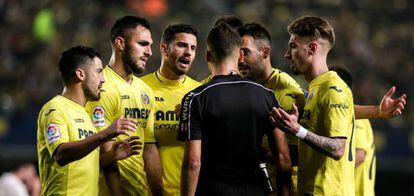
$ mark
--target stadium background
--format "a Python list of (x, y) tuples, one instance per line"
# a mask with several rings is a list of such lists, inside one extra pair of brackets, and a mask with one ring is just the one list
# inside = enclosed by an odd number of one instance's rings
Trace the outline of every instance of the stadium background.
[[(273, 45), (272, 60), (274, 66), (289, 73), (288, 63), (283, 58), (289, 36), (285, 27), (296, 18), (305, 15), (317, 15), (328, 19), (335, 28), (337, 39), (336, 45), (328, 58), (329, 65), (343, 66), (354, 75), (354, 101), (359, 104), (379, 104), (383, 94), (393, 85), (397, 85), (397, 94), (404, 92), (408, 95), (408, 103), (403, 115), (390, 120), (372, 120), (375, 135), (377, 152), (377, 180), (376, 189), (378, 195), (414, 195), (414, 155), (414, 96), (410, 95), (414, 88), (413, 81), (414, 69), (414, 1), (406, 0), (284, 0), (229, 0), (225, 1), (215, 0), (126, 0), (122, 1), (102, 0), (80, 0), (62, 1), (42, 0), (34, 1), (12, 0), (0, 0), (0, 173), (19, 161), (30, 161), (36, 164), (36, 122), (38, 113), (42, 105), (56, 94), (60, 94), (62, 90), (57, 67), (58, 60), (62, 51), (75, 45), (87, 45), (98, 49), (103, 56), (103, 63), (107, 63), (110, 56), (109, 31), (116, 19), (127, 14), (146, 16), (151, 22), (154, 42), (153, 55), (147, 65), (147, 73), (158, 69), (160, 60), (159, 41), (163, 28), (170, 24), (183, 22), (194, 24), (200, 31), (197, 55), (189, 74), (198, 81), (209, 75), (204, 56), (206, 34), (220, 15), (233, 14), (238, 16), (246, 22), (256, 21), (265, 25), (271, 33)], [(296, 78), (306, 89), (306, 84), (301, 76)]]

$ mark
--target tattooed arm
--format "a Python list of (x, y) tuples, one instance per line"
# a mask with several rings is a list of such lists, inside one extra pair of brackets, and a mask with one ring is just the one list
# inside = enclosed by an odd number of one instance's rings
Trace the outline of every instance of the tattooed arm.
[[(346, 137), (337, 137), (331, 138), (318, 135), (307, 130), (306, 133), (303, 137), (300, 137), (303, 141), (314, 149), (336, 160), (341, 159), (344, 153), (346, 144)], [(270, 118), (271, 122), (284, 131), (291, 134), (296, 135), (300, 132), (300, 126), (297, 122), (299, 114), (297, 108), (294, 104), (292, 114), (286, 113), (283, 109), (279, 108), (273, 108), (270, 114)]]
[(330, 138), (318, 135), (309, 131), (306, 135), (303, 141), (314, 149), (336, 160), (340, 160), (342, 157), (344, 153), (346, 144), (346, 138), (340, 137)]

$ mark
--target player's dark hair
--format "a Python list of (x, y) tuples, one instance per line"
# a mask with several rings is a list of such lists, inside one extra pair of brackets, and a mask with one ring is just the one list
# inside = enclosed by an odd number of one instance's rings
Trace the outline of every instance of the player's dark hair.
[(198, 36), (198, 31), (195, 26), (194, 26), (190, 24), (176, 24), (172, 25), (169, 25), (164, 31), (162, 35), (162, 43), (169, 45), (174, 39), (175, 34), (181, 33), (185, 33), (192, 34), (196, 37)]
[(228, 25), (234, 29), (237, 29), (243, 26), (243, 23), (241, 19), (234, 15), (224, 15), (217, 19), (214, 25), (215, 26), (217, 26), (219, 24), (224, 23)]
[(331, 45), (331, 47), (334, 45), (335, 41), (335, 34), (333, 29), (329, 22), (324, 19), (320, 17), (312, 16), (304, 16), (292, 22), (287, 28), (287, 30), (290, 34), (295, 35), (301, 37), (312, 37), (313, 39), (317, 39), (321, 38), (325, 39), (329, 41)]
[(207, 37), (207, 45), (209, 49), (209, 50), (217, 61), (220, 61), (231, 54), (234, 50), (234, 49), (239, 48), (241, 43), (241, 39), (238, 32), (236, 31), (228, 25), (224, 23), (222, 23), (212, 28), (214, 29), (211, 29)]
[(349, 72), (345, 69), (341, 67), (333, 66), (329, 68), (329, 70), (334, 71), (335, 71), (342, 80), (350, 87), (352, 86), (352, 80), (353, 80), (351, 75), (350, 72)]
[(239, 33), (241, 37), (247, 35), (252, 37), (253, 39), (258, 40), (264, 40), (268, 42), (270, 46), (271, 42), (271, 37), (269, 33), (265, 27), (258, 23), (249, 23), (247, 24), (246, 24), (242, 27), (238, 29)]
[(150, 25), (148, 21), (144, 18), (143, 17), (131, 16), (125, 16), (117, 20), (111, 29), (110, 38), (112, 44), (114, 42), (116, 37), (121, 36), (119, 37), (127, 38), (128, 29), (129, 30), (134, 29), (138, 26), (142, 26), (149, 30), (150, 30)]
[(89, 47), (83, 46), (77, 46), (69, 49), (63, 52), (59, 62), (59, 71), (60, 71), (63, 82), (65, 85), (70, 84), (73, 82), (74, 77), (76, 69), (82, 66), (96, 57), (101, 58), (100, 54), (94, 49)]

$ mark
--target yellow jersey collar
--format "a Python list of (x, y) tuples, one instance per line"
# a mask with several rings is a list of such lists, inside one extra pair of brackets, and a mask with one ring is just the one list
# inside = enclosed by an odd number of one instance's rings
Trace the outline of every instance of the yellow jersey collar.
[(183, 84), (185, 82), (186, 78), (186, 76), (184, 76), (184, 77), (180, 79), (172, 80), (168, 79), (161, 75), (159, 71), (158, 71), (154, 72), (154, 73), (158, 81), (165, 85), (175, 87), (175, 86), (179, 86)]

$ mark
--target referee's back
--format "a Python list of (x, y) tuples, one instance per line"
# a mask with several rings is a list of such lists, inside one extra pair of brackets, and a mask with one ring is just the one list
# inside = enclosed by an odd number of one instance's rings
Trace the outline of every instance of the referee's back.
[(210, 82), (197, 88), (190, 92), (183, 98), (181, 116), (180, 131), (177, 137), (181, 140), (201, 140), (201, 166), (197, 192), (206, 184), (215, 183), (240, 184), (254, 184), (258, 185), (261, 181), (258, 178), (257, 172), (259, 164), (259, 149), (261, 145), (264, 133), (270, 133), (274, 129), (269, 120), (269, 112), (273, 106), (278, 107), (278, 103), (273, 92), (256, 83), (243, 79), (240, 75), (224, 75), (214, 76)]

